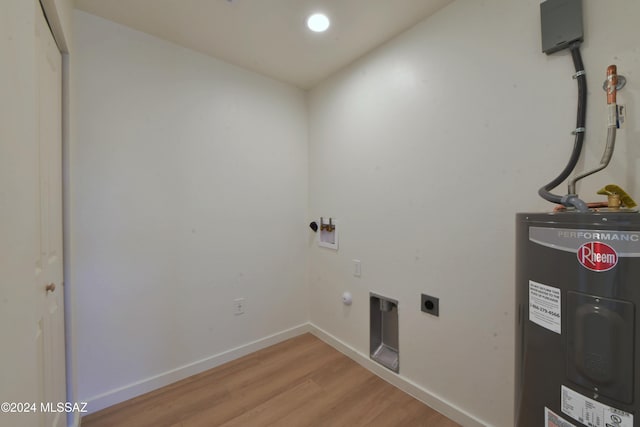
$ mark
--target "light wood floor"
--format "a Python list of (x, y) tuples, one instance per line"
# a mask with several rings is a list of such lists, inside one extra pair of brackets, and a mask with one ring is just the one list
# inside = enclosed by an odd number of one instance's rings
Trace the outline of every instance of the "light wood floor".
[(305, 334), (165, 387), (82, 418), (82, 427), (188, 427), (237, 426), (248, 427), (271, 426), (300, 427), (304, 426), (351, 427), (357, 426), (402, 427), (418, 426), (441, 427), (454, 427), (458, 425), (373, 374), (311, 334)]

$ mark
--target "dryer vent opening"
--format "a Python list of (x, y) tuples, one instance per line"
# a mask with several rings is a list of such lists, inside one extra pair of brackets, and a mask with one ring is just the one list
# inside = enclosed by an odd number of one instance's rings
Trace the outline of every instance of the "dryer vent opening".
[(399, 372), (399, 355), (398, 322), (398, 302), (392, 299), (371, 293), (370, 297), (370, 358), (394, 372)]

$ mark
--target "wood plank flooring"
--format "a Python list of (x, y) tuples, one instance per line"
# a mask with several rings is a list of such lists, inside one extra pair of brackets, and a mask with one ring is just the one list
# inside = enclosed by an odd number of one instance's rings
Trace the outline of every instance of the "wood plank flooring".
[(81, 423), (83, 427), (230, 427), (235, 426), (250, 427), (273, 426), (302, 427), (306, 426), (347, 427), (361, 426), (398, 427), (424, 426), (433, 427), (460, 427), (455, 423), (376, 376), (311, 334), (304, 334), (165, 387), (84, 417)]

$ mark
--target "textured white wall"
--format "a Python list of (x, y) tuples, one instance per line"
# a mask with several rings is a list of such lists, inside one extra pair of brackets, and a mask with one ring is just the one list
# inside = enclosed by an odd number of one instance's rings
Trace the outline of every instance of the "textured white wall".
[[(334, 252), (310, 244), (309, 276), (312, 323), (361, 352), (368, 355), (368, 295), (370, 290), (399, 300), (400, 346), (400, 375), (479, 420), (479, 424), (512, 427), (514, 325), (514, 214), (518, 211), (547, 211), (553, 207), (537, 196), (537, 189), (555, 177), (565, 166), (573, 143), (577, 95), (572, 59), (567, 51), (548, 57), (540, 52), (539, 0), (459, 0), (313, 89), (310, 94), (310, 216), (336, 217), (340, 222), (340, 251)], [(582, 52), (590, 83), (586, 162), (589, 168), (599, 162), (606, 134), (605, 95), (601, 88), (607, 65), (614, 62), (630, 82), (618, 97), (629, 109), (626, 127), (619, 132), (618, 148), (608, 172), (588, 179), (578, 189), (587, 200), (596, 200), (595, 191), (607, 183), (618, 183), (640, 199), (637, 171), (639, 157), (640, 37), (637, 27), (640, 5), (636, 0), (584, 1), (586, 34)], [(427, 293), (441, 298), (439, 319), (420, 312), (420, 293)], [(347, 310), (339, 298), (344, 290), (352, 291), (354, 302)], [(362, 278), (352, 276), (352, 259), (362, 260)]]
[[(296, 326), (308, 320), (305, 256), (307, 240), (307, 120), (304, 93), (291, 87), (76, 10), (74, 50), (75, 135), (70, 151), (71, 166), (70, 243), (73, 260), (69, 279), (75, 295), (75, 330), (79, 399), (84, 401), (172, 370)], [(246, 315), (233, 316), (232, 300), (244, 296)]]

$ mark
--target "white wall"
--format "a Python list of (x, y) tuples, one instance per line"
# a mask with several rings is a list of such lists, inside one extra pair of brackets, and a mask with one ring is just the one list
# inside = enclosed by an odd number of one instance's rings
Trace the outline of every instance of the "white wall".
[[(565, 52), (548, 57), (540, 52), (539, 0), (459, 0), (310, 91), (310, 125), (310, 216), (336, 217), (340, 222), (340, 250), (336, 252), (310, 245), (309, 267), (311, 323), (368, 356), (368, 295), (370, 290), (399, 300), (400, 375), (462, 412), (449, 412), (462, 421), (464, 413), (476, 419), (476, 425), (512, 426), (513, 403), (514, 305), (514, 214), (519, 211), (546, 211), (553, 207), (537, 196), (537, 189), (558, 175), (567, 162), (573, 139), (570, 133), (575, 127), (577, 92), (571, 56)], [(625, 128), (619, 132), (618, 148), (607, 172), (588, 179), (578, 188), (586, 200), (597, 200), (594, 191), (608, 183), (617, 183), (640, 199), (637, 171), (639, 157), (640, 37), (637, 27), (640, 5), (636, 0), (584, 1), (586, 36), (582, 51), (590, 83), (586, 163), (590, 168), (599, 162), (606, 134), (605, 95), (601, 88), (607, 65), (614, 62), (630, 82), (618, 97), (630, 110)], [(420, 293), (427, 293), (441, 298), (439, 319), (420, 312)], [(344, 290), (353, 292), (354, 304), (346, 310), (339, 299)], [(362, 260), (362, 278), (352, 277), (352, 259)], [(566, 193), (564, 184), (557, 192)]]
[[(193, 373), (184, 367), (195, 363), (197, 370), (217, 361), (214, 356), (303, 324), (308, 320), (305, 254), (307, 239), (307, 124), (304, 92), (291, 87), (76, 10), (74, 50), (75, 135), (71, 150), (70, 213), (72, 217), (70, 235), (73, 260), (69, 279), (75, 293), (78, 400), (92, 400), (91, 411), (176, 379), (176, 375)], [(245, 315), (234, 316), (231, 302), (237, 297), (245, 297)]]

